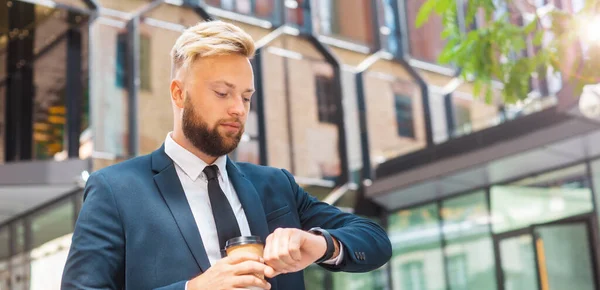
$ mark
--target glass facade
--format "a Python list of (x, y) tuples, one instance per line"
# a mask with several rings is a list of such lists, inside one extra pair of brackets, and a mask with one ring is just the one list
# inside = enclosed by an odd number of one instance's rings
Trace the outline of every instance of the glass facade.
[(444, 272), (441, 229), (438, 205), (434, 203), (429, 205), (399, 211), (389, 216), (388, 221), (388, 234), (392, 243), (393, 253), (390, 263), (392, 278), (392, 290), (438, 290), (447, 289)]
[(488, 223), (490, 215), (487, 206), (487, 200), (485, 191), (480, 191), (442, 201), (441, 215), (443, 223), (443, 233), (445, 244), (444, 251), (448, 281), (448, 288), (454, 290), (479, 289), (496, 289), (493, 244)]
[(501, 261), (501, 265), (500, 265), (504, 280), (504, 286), (506, 290), (529, 289), (538, 289), (539, 286), (537, 276), (535, 254), (533, 247), (533, 237), (528, 234), (524, 234), (504, 239), (500, 243)]
[(75, 218), (82, 198), (82, 192), (76, 192), (64, 197), (57, 201), (31, 213), (0, 225), (0, 289), (60, 290), (60, 281), (64, 265), (66, 261), (73, 231)]
[(491, 201), (493, 217), (493, 229), (496, 234), (529, 226), (535, 224), (543, 223), (568, 217), (592, 212), (593, 208), (592, 194), (585, 164), (575, 166), (517, 181), (512, 184), (492, 186), (491, 191)]
[(488, 189), (462, 194), (425, 205), (404, 209), (390, 214), (388, 231), (393, 247), (393, 256), (391, 261), (392, 285), (389, 289), (493, 289), (510, 290), (533, 289), (596, 289), (595, 259), (597, 234), (592, 185), (600, 184), (600, 161), (592, 161), (590, 165), (592, 180), (588, 177), (587, 164), (584, 163), (528, 177), (506, 184), (493, 185)]
[[(600, 207), (600, 191), (599, 193), (600, 187), (600, 159), (599, 159), (590, 163), (590, 167), (592, 179), (592, 183), (594, 191), (594, 197), (596, 212)], [(597, 224), (598, 224), (600, 228), (600, 217), (599, 215)]]

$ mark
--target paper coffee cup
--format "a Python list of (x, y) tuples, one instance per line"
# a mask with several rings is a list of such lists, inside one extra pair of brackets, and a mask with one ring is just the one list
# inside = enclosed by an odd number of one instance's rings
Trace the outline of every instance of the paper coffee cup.
[[(242, 236), (240, 237), (232, 238), (226, 242), (225, 249), (227, 256), (231, 255), (237, 252), (248, 252), (253, 253), (263, 258), (264, 244), (260, 236)], [(263, 290), (262, 288), (254, 287), (250, 287), (246, 289), (257, 290)], [(257, 274), (255, 275), (261, 279), (265, 279), (263, 274)]]

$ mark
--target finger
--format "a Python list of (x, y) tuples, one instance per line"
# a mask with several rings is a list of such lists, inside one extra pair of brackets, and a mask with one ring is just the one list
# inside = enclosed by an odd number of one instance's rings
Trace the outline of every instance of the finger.
[(280, 229), (278, 228), (272, 233), (267, 237), (264, 250), (263, 257), (265, 261), (265, 263), (269, 260), (273, 260), (276, 255), (276, 250), (277, 246), (276, 242), (276, 238), (279, 234), (280, 233)]
[(227, 264), (233, 265), (236, 264), (246, 261), (255, 261), (260, 263), (264, 262), (263, 258), (256, 254), (248, 252), (237, 252), (222, 259), (220, 260), (223, 262)]
[(271, 267), (267, 265), (265, 268), (264, 272), (264, 276), (268, 278), (272, 278), (277, 276), (278, 275), (282, 273), (276, 271)]
[(290, 256), (295, 262), (300, 262), (302, 258), (301, 250), (300, 250), (302, 242), (302, 235), (299, 233), (295, 233), (297, 234), (293, 234), (290, 238), (288, 247)]
[(259, 287), (265, 289), (270, 289), (271, 287), (270, 283), (263, 279), (261, 279), (253, 275), (241, 275), (243, 276), (238, 276), (234, 277), (233, 282), (233, 286), (236, 287), (247, 287), (252, 286)]
[(271, 243), (271, 247), (269, 251), (268, 256), (265, 256), (265, 263), (272, 267), (277, 271), (282, 272), (286, 272), (287, 265), (279, 258), (279, 249), (281, 242), (283, 229), (278, 228), (274, 231), (273, 236)]
[(291, 238), (294, 234), (294, 230), (286, 229), (282, 231), (278, 240), (277, 253), (277, 259), (283, 263), (286, 271), (292, 271), (294, 267), (295, 263), (294, 259), (291, 256), (289, 250), (289, 243)]
[(268, 235), (265, 241), (265, 244), (263, 252), (263, 257), (266, 261), (267, 258), (271, 256), (271, 252), (273, 247), (273, 239), (274, 233), (270, 233), (272, 234)]
[(233, 273), (236, 275), (259, 274), (262, 275), (264, 274), (266, 265), (262, 263), (254, 261), (245, 261), (240, 263), (233, 266)]

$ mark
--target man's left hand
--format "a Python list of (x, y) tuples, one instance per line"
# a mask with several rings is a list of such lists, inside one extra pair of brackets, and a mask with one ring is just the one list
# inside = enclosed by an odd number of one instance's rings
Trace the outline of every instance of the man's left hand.
[[(322, 257), (328, 248), (324, 237), (294, 228), (279, 228), (267, 237), (263, 257), (266, 264), (270, 266), (265, 269), (265, 276), (271, 278), (280, 274), (287, 273), (296, 272), (304, 269)], [(332, 259), (339, 255), (337, 240), (334, 239), (336, 250)]]

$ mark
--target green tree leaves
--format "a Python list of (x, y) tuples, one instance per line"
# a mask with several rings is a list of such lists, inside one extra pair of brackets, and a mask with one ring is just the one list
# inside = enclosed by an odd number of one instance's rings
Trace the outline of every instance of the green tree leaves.
[[(576, 60), (571, 63), (565, 60), (565, 56), (573, 53), (573, 45), (578, 45), (581, 40), (582, 20), (586, 17), (600, 17), (600, 0), (586, 0), (585, 5), (579, 12), (575, 13), (560, 10), (552, 6), (546, 6), (541, 9), (536, 9), (531, 0), (428, 0), (421, 7), (417, 16), (415, 25), (419, 27), (426, 23), (433, 12), (441, 16), (444, 28), (441, 37), (448, 42), (438, 58), (438, 62), (460, 68), (462, 78), (473, 82), (475, 96), (485, 96), (486, 101), (491, 102), (493, 93), (492, 84), (494, 80), (503, 84), (502, 95), (506, 103), (513, 103), (526, 98), (531, 90), (530, 79), (535, 76), (542, 77), (546, 76), (547, 69), (551, 68), (573, 78), (577, 89), (584, 85), (600, 81), (600, 43), (589, 43), (585, 55), (581, 49), (581, 54), (572, 58)], [(458, 16), (458, 9), (463, 9), (465, 29), (460, 27)]]

